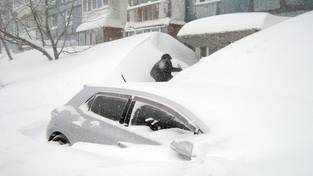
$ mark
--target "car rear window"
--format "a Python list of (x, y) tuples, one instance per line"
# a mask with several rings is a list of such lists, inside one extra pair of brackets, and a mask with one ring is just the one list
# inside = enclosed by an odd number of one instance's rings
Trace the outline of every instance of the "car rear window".
[(112, 120), (116, 121), (120, 121), (122, 118), (123, 112), (127, 104), (128, 100), (129, 99), (104, 95), (100, 95), (96, 97), (91, 107), (91, 111), (99, 115)]

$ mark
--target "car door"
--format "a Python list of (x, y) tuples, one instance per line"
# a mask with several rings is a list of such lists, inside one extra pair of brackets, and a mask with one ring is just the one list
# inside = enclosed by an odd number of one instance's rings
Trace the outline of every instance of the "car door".
[(188, 123), (187, 119), (180, 114), (176, 111), (169, 107), (163, 104), (144, 98), (138, 96), (133, 98), (132, 105), (132, 111), (128, 119), (126, 120), (131, 130), (141, 133), (145, 137), (158, 141), (161, 143), (166, 143), (170, 142), (174, 140), (183, 139), (193, 136), (196, 130), (194, 126)]
[(117, 145), (121, 142), (139, 143), (150, 144), (159, 144), (151, 139), (145, 138), (140, 135), (136, 133), (132, 133), (124, 123), (124, 120), (129, 109), (131, 105), (131, 96), (122, 94), (112, 93), (98, 93), (91, 98), (84, 104), (88, 107), (84, 113), (86, 120), (84, 131), (87, 131), (84, 135), (87, 142), (99, 143), (104, 144)]

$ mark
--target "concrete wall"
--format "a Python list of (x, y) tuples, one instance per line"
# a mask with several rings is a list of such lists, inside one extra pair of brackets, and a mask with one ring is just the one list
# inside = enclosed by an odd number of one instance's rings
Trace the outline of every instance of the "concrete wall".
[(171, 0), (171, 18), (172, 20), (184, 22), (185, 20), (185, 6), (186, 6), (185, 4), (185, 0)]
[(123, 29), (119, 28), (117, 28), (105, 27), (104, 30), (104, 40), (105, 42), (114, 40), (119, 39), (123, 37)]
[(168, 27), (167, 31), (169, 35), (174, 36), (172, 37), (177, 38), (177, 35), (179, 31), (182, 27), (182, 25), (170, 24)]
[(218, 7), (214, 8), (211, 6), (205, 5), (201, 8), (195, 5), (196, 0), (186, 0), (186, 16), (185, 18), (187, 22), (196, 19), (211, 16), (217, 14), (221, 14), (241, 12), (248, 12), (252, 11), (257, 12), (269, 12), (275, 14), (286, 16), (294, 16), (303, 13), (307, 11), (313, 10), (313, 0), (222, 0), (218, 3)]
[(233, 32), (229, 32), (212, 34), (192, 35), (190, 35), (179, 37), (179, 40), (188, 45), (194, 47), (192, 48), (201, 47), (206, 47), (210, 48), (210, 51), (214, 51), (214, 52), (228, 45), (229, 44), (238, 40), (254, 33), (258, 31), (259, 30), (253, 29), (249, 30), (246, 30)]

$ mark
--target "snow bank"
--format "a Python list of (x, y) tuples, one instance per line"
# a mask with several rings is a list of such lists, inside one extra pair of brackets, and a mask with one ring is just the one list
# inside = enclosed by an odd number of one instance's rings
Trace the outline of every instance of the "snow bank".
[[(195, 64), (198, 60), (193, 51), (188, 48), (184, 45), (178, 42), (173, 38), (168, 36), (163, 33), (153, 33), (152, 35), (134, 49), (127, 54), (127, 59), (123, 60), (123, 62), (116, 68), (117, 72), (124, 75), (127, 81), (154, 81), (150, 76), (150, 71), (154, 64), (160, 59), (161, 55), (165, 53), (169, 53), (173, 58), (173, 63), (175, 67), (178, 64), (185, 68), (188, 66)], [(145, 69), (137, 69), (144, 64)]]
[[(67, 56), (57, 61), (49, 62), (46, 58), (36, 51), (30, 51), (16, 55), (16, 60), (12, 61), (0, 60), (0, 79), (3, 85), (9, 85), (1, 89), (0, 96), (3, 101), (0, 102), (1, 108), (0, 116), (12, 112), (20, 111), (22, 109), (28, 109), (40, 106), (49, 105), (59, 105), (63, 104), (82, 88), (84, 84), (100, 82), (113, 81), (123, 82), (121, 75), (123, 74), (127, 81), (153, 81), (149, 74), (154, 63), (158, 61), (163, 53), (170, 53), (174, 59), (174, 64), (179, 63), (184, 67), (192, 64), (197, 61), (195, 54), (191, 50), (168, 35), (161, 33), (149, 33), (102, 44), (96, 46), (86, 51)], [(32, 99), (32, 103), (28, 102)]]
[(203, 18), (196, 20), (190, 22), (183, 26), (181, 30), (179, 31), (178, 36), (192, 35), (203, 34), (208, 34), (228, 32), (237, 31), (250, 30), (252, 29), (261, 30), (288, 19), (287, 17), (274, 16), (268, 13), (256, 12), (254, 13), (240, 13), (226, 14), (209, 17)]
[[(161, 33), (148, 33), (97, 45), (86, 51), (64, 56), (56, 61), (49, 61), (41, 54), (35, 51), (29, 51), (15, 55), (15, 60), (11, 61), (5, 58), (0, 59), (0, 113), (0, 140), (0, 175), (21, 176), (40, 176), (45, 175), (49, 176), (62, 175), (72, 176), (81, 175), (125, 175), (125, 173), (132, 175), (153, 175), (166, 174), (173, 175), (174, 170), (181, 170), (182, 166), (173, 162), (135, 162), (123, 156), (116, 156), (112, 153), (104, 153), (100, 156), (96, 154), (72, 148), (53, 145), (46, 142), (45, 133), (52, 109), (65, 103), (87, 83), (99, 83), (109, 81), (122, 82), (121, 73), (129, 81), (147, 81), (151, 80), (148, 73), (156, 61), (160, 59), (162, 53), (170, 53), (174, 59), (173, 63), (180, 63), (184, 68), (198, 61), (192, 51), (168, 35)], [(162, 168), (162, 172), (151, 173), (150, 170), (158, 170)]]
[(173, 80), (174, 81), (206, 82), (216, 84), (226, 85), (257, 90), (267, 91), (296, 96), (312, 100), (313, 96), (312, 92), (313, 86), (313, 75), (312, 70), (313, 66), (312, 51), (313, 36), (311, 34), (313, 30), (313, 12), (310, 12), (288, 20), (247, 37), (217, 52), (212, 55), (201, 60), (201, 62), (186, 70), (177, 75)]

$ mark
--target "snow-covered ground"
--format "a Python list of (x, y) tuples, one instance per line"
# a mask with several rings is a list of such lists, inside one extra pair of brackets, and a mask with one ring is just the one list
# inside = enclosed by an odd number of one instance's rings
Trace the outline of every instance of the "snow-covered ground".
[[(101, 175), (105, 174), (114, 175), (125, 175), (125, 173), (133, 175), (140, 173), (144, 175), (154, 169), (155, 165), (140, 161), (135, 164), (132, 158), (124, 158), (111, 152), (102, 154), (102, 156), (76, 149), (77, 147), (62, 147), (50, 144), (46, 142), (45, 134), (51, 110), (65, 103), (86, 84), (112, 81), (117, 82), (123, 82), (122, 73), (127, 81), (152, 81), (149, 75), (150, 70), (164, 52), (172, 55), (174, 59), (174, 65), (179, 64), (186, 67), (198, 61), (195, 54), (188, 48), (166, 34), (160, 33), (149, 33), (97, 45), (83, 52), (67, 55), (56, 61), (49, 61), (41, 54), (35, 51), (28, 51), (14, 56), (15, 60), (10, 61), (2, 54), (0, 61), (0, 126), (1, 130), (0, 137), (0, 175), (7, 176), (31, 175), (35, 176), (48, 175)], [(173, 168), (165, 162), (153, 161), (165, 169), (159, 172), (172, 173)], [(173, 162), (173, 166), (183, 167)], [(119, 167), (125, 165), (122, 171)]]
[[(152, 86), (146, 89), (152, 92), (163, 92), (163, 96), (172, 98), (198, 112), (211, 131), (213, 144), (208, 146), (210, 156), (202, 160), (184, 161), (169, 159), (159, 154), (169, 155), (174, 154), (167, 148), (158, 148), (148, 147), (130, 148), (128, 153), (112, 146), (78, 143), (71, 147), (61, 146), (47, 143), (45, 139), (45, 129), (49, 119), (49, 112), (54, 108), (64, 103), (87, 83), (111, 81), (120, 82), (122, 73), (128, 81), (150, 81), (148, 71), (164, 52), (168, 52), (175, 58), (175, 62), (185, 66), (194, 64), (196, 60), (193, 52), (162, 34), (156, 33), (141, 35), (99, 45), (82, 53), (64, 57), (58, 61), (50, 62), (37, 53), (32, 51), (18, 55), (16, 60), (9, 62), (6, 58), (0, 59), (0, 79), (3, 86), (0, 90), (0, 140), (0, 175), (9, 176), (29, 175), (33, 176), (52, 175), (82, 176), (87, 175), (181, 175), (247, 176), (254, 175), (260, 176), (295, 175), (307, 176), (312, 175), (312, 131), (310, 126), (312, 113), (312, 51), (313, 11), (268, 28), (230, 45), (180, 73), (169, 83), (165, 83), (163, 91)], [(191, 101), (194, 96), (208, 100), (197, 102)], [(183, 83), (189, 91), (175, 89)], [(138, 66), (146, 66), (147, 70), (138, 70)], [(185, 96), (174, 96), (170, 93), (183, 94)], [(202, 93), (208, 91), (207, 95)], [(129, 61), (133, 59), (137, 62)]]

